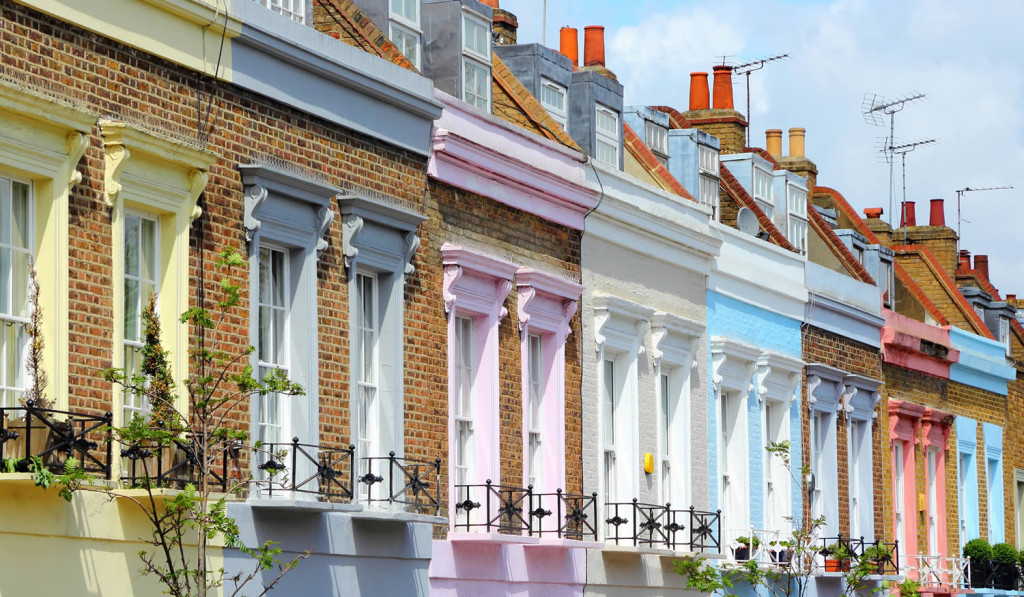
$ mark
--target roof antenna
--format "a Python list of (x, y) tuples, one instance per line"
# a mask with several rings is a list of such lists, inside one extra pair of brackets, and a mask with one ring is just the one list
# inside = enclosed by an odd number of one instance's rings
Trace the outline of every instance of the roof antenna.
[(963, 194), (967, 192), (976, 192), (1000, 190), (1010, 190), (1015, 188), (1012, 186), (1005, 186), (976, 188), (966, 187), (956, 190), (957, 196), (957, 247), (958, 253), (960, 248), (961, 218), (961, 199)]
[[(936, 139), (928, 139), (897, 145), (888, 145), (881, 150), (885, 152), (887, 161), (891, 161), (896, 154), (901, 155), (902, 173), (902, 190), (901, 213), (901, 222), (905, 222), (906, 190), (906, 171), (905, 166), (906, 154), (914, 150), (918, 147), (936, 143)], [(904, 231), (904, 244), (907, 244), (907, 227), (903, 225)]]
[(924, 99), (927, 95), (914, 92), (899, 97), (895, 99), (887, 99), (876, 94), (866, 93), (862, 103), (862, 112), (867, 123), (876, 126), (884, 126), (884, 115), (888, 115), (890, 132), (883, 149), (886, 155), (890, 173), (889, 190), (889, 202), (890, 226), (893, 226), (895, 186), (893, 157), (895, 153), (894, 126), (894, 115), (904, 108), (906, 104), (919, 100)]
[(747, 110), (746, 114), (747, 120), (747, 134), (746, 145), (750, 147), (750, 123), (751, 119), (750, 98), (750, 74), (765, 67), (769, 63), (789, 57), (788, 53), (782, 53), (766, 58), (752, 61), (736, 66), (733, 71), (736, 74), (741, 74), (746, 75), (746, 98)]

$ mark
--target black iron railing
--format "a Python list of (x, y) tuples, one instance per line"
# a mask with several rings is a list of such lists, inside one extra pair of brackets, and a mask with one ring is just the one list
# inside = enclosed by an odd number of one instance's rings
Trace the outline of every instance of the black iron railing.
[(589, 496), (566, 494), (560, 488), (553, 494), (534, 494), (531, 489), (528, 512), (531, 518), (531, 534), (537, 536), (555, 536), (559, 538), (574, 540), (597, 540), (597, 492)]
[(631, 503), (605, 503), (607, 517), (605, 521), (609, 526), (606, 539), (619, 545), (669, 548), (669, 530), (665, 527), (670, 523), (669, 506), (643, 503), (634, 498)]
[(456, 522), (453, 528), (468, 531), (480, 531), (514, 535), (531, 535), (531, 523), (534, 517), (530, 512), (532, 489), (526, 488), (495, 485), (489, 478), (484, 485), (455, 485), (455, 499)]
[(827, 572), (842, 572), (860, 564), (866, 564), (871, 574), (884, 575), (900, 575), (898, 541), (890, 543), (876, 541), (871, 542), (862, 537), (858, 538), (857, 537), (824, 537), (820, 539), (818, 553), (825, 558), (825, 568)]
[[(440, 491), (441, 459), (430, 461), (397, 457), (394, 452), (390, 452), (388, 457), (370, 457), (362, 459), (364, 473), (357, 478), (360, 487), (365, 486), (366, 495), (365, 502), (372, 504), (377, 503), (400, 504), (413, 511), (422, 513), (432, 511), (434, 515), (440, 514)], [(374, 472), (375, 466), (380, 475)]]
[[(296, 436), (291, 443), (263, 443), (255, 452), (257, 456), (257, 469), (264, 474), (268, 495), (272, 497), (275, 492), (293, 492), (317, 495), (321, 501), (349, 501), (353, 498), (355, 477), (353, 469), (354, 445), (344, 448), (301, 444)], [(313, 471), (307, 475), (302, 470)]]
[[(204, 457), (203, 449), (193, 437), (172, 439), (168, 445), (142, 444), (131, 445), (121, 450), (121, 456), (128, 461), (121, 470), (121, 482), (129, 487), (151, 486), (182, 489), (188, 484), (196, 484), (199, 480), (198, 471), (202, 469), (201, 463)], [(210, 469), (207, 474), (210, 482), (226, 493), (228, 489), (229, 458), (238, 456), (238, 448), (222, 447), (220, 470)]]
[(0, 416), (3, 426), (0, 430), (0, 460), (18, 459), (17, 470), (27, 470), (30, 457), (38, 457), (45, 466), (54, 470), (63, 470), (64, 462), (70, 458), (75, 457), (85, 472), (102, 476), (108, 480), (112, 478), (112, 466), (111, 431), (112, 413), (108, 412), (102, 415), (95, 415), (52, 409), (36, 408), (31, 400), (23, 406), (0, 408)]
[(693, 506), (685, 510), (673, 510), (670, 505), (666, 505), (668, 512), (667, 522), (665, 526), (668, 536), (668, 548), (678, 550), (701, 553), (720, 553), (721, 547), (720, 510), (715, 512), (696, 510)]

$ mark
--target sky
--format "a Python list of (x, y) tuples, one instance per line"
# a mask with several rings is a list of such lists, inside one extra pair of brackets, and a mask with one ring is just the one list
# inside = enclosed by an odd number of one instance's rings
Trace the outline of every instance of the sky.
[[(763, 148), (765, 128), (806, 127), (806, 156), (818, 165), (818, 184), (835, 188), (862, 214), (864, 208), (882, 206), (889, 218), (890, 172), (879, 147), (883, 146), (889, 127), (869, 125), (862, 114), (866, 93), (892, 100), (918, 93), (927, 95), (895, 115), (895, 144), (935, 139), (936, 143), (918, 147), (906, 155), (906, 200), (917, 202), (918, 224), (927, 224), (930, 198), (946, 199), (946, 224), (957, 229), (957, 189), (1014, 186), (1013, 190), (963, 193), (960, 248), (989, 255), (991, 280), (1002, 294), (1024, 294), (1024, 27), (1024, 3), (1020, 0), (833, 0), (761, 0), (675, 1), (659, 0), (547, 0), (546, 44), (557, 48), (560, 26), (579, 28), (581, 57), (584, 25), (606, 26), (606, 64), (624, 86), (625, 104), (668, 105), (686, 111), (690, 71), (707, 71), (723, 57), (733, 65), (785, 53), (790, 56), (750, 75), (751, 144)], [(544, 0), (500, 0), (502, 8), (518, 16), (520, 43), (542, 42)], [(735, 108), (746, 112), (746, 81), (734, 78)], [(895, 212), (902, 198), (902, 169), (896, 156)], [(785, 133), (782, 151), (789, 152)]]

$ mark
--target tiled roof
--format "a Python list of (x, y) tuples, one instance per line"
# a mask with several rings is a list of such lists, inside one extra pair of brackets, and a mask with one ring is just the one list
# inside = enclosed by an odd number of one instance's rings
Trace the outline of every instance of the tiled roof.
[(871, 284), (875, 284), (874, 280), (863, 266), (836, 234), (832, 228), (815, 208), (812, 203), (808, 200), (808, 218), (811, 226), (819, 235), (832, 252), (856, 279)]
[(795, 252), (799, 251), (790, 243), (752, 198), (725, 165), (720, 163), (720, 185), (739, 206), (749, 208), (757, 216), (761, 229), (766, 231), (773, 242), (782, 248)]
[(575, 150), (582, 151), (578, 145), (550, 115), (547, 111), (539, 102), (513, 74), (496, 54), (492, 53), (492, 74), (494, 82), (507, 94), (529, 121), (547, 137)]
[(671, 107), (667, 106), (651, 106), (652, 109), (660, 111), (669, 115), (670, 123), (670, 128), (679, 129), (692, 128), (685, 118), (682, 113)]
[(340, 27), (347, 35), (343, 41), (414, 72), (419, 72), (415, 67), (388, 38), (386, 34), (361, 10), (350, 0), (313, 0), (316, 6), (322, 7), (328, 21), (316, 25), (317, 29), (333, 37), (341, 39), (340, 33), (330, 31), (335, 26)]
[[(966, 275), (972, 276), (978, 284), (980, 288), (992, 296), (994, 301), (1001, 301), (1005, 300), (1001, 296), (998, 291), (982, 273), (975, 269), (957, 271), (959, 278), (962, 271)], [(1010, 324), (1016, 331), (1022, 342), (1024, 342), (1024, 328), (1018, 319), (1014, 318), (1010, 320)]]
[[(855, 230), (864, 236), (870, 244), (883, 244), (880, 240), (867, 226), (841, 193), (831, 188), (822, 186), (814, 186), (814, 192), (828, 195), (839, 210), (849, 219)], [(948, 325), (949, 321), (942, 313), (900, 263), (894, 262), (894, 275), (915, 298), (928, 313), (934, 319), (942, 325)]]
[(628, 124), (623, 123), (624, 139), (624, 145), (633, 157), (655, 178), (664, 189), (694, 201), (693, 196), (678, 182)]
[(940, 287), (961, 313), (965, 319), (974, 329), (975, 333), (994, 340), (992, 333), (960, 292), (954, 280), (950, 278), (938, 263), (934, 255), (925, 245), (895, 245), (891, 248), (899, 255), (904, 254), (917, 254), (937, 281)]

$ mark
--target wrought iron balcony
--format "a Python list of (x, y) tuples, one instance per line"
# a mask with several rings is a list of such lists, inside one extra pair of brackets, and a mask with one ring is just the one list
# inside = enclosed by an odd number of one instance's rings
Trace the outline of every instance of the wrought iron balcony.
[(554, 536), (561, 539), (597, 541), (597, 492), (589, 496), (566, 494), (559, 488), (554, 494), (538, 494), (530, 493), (529, 512), (531, 519), (531, 531), (534, 536)]
[[(128, 487), (149, 486), (182, 489), (189, 483), (196, 484), (199, 480), (198, 472), (204, 454), (202, 448), (193, 436), (173, 440), (166, 446), (140, 444), (132, 445), (121, 450), (121, 455), (127, 462), (121, 467), (121, 482)], [(215, 486), (219, 486), (224, 493), (228, 490), (229, 457), (238, 458), (238, 449), (222, 449), (220, 470), (209, 470), (208, 479)]]
[(333, 502), (353, 500), (355, 476), (353, 471), (354, 445), (344, 448), (303, 444), (296, 437), (289, 443), (264, 443), (256, 451), (257, 469), (265, 475), (268, 496), (273, 497), (274, 493), (291, 492), (316, 495), (319, 500)]
[[(431, 461), (397, 457), (394, 452), (390, 452), (388, 457), (371, 457), (362, 459), (363, 469), (357, 480), (360, 485), (360, 499), (372, 505), (386, 503), (390, 505), (398, 504), (411, 512), (440, 514), (440, 492), (441, 458)], [(374, 473), (375, 468), (380, 474)]]
[(539, 513), (530, 512), (532, 492), (532, 488), (495, 485), (489, 478), (484, 485), (456, 485), (454, 500), (456, 515), (455, 529), (470, 532), (483, 532), (513, 535), (530, 535), (532, 531), (531, 523)]
[(3, 425), (0, 429), (0, 460), (17, 459), (17, 470), (27, 471), (30, 457), (38, 457), (44, 465), (53, 470), (63, 470), (64, 462), (69, 458), (75, 457), (85, 472), (103, 477), (109, 480), (112, 476), (111, 413), (96, 415), (52, 409), (36, 408), (31, 400), (23, 406), (0, 408), (0, 419)]
[(634, 498), (632, 502), (616, 503), (606, 503), (605, 508), (607, 528), (606, 539), (618, 545), (631, 545), (635, 547), (663, 548), (667, 550), (670, 546), (672, 530), (670, 532), (671, 519), (669, 506), (643, 503)]
[(877, 541), (871, 542), (862, 537), (858, 538), (837, 536), (820, 538), (815, 544), (817, 553), (816, 565), (823, 566), (824, 572), (845, 572), (853, 567), (865, 564), (870, 574), (896, 576), (901, 574), (899, 563), (899, 547), (898, 542), (886, 543)]
[(674, 510), (668, 503), (668, 523), (666, 527), (669, 539), (668, 548), (678, 551), (685, 551), (699, 553), (721, 553), (721, 532), (720, 525), (721, 511), (710, 512), (697, 510), (692, 506), (686, 510)]

